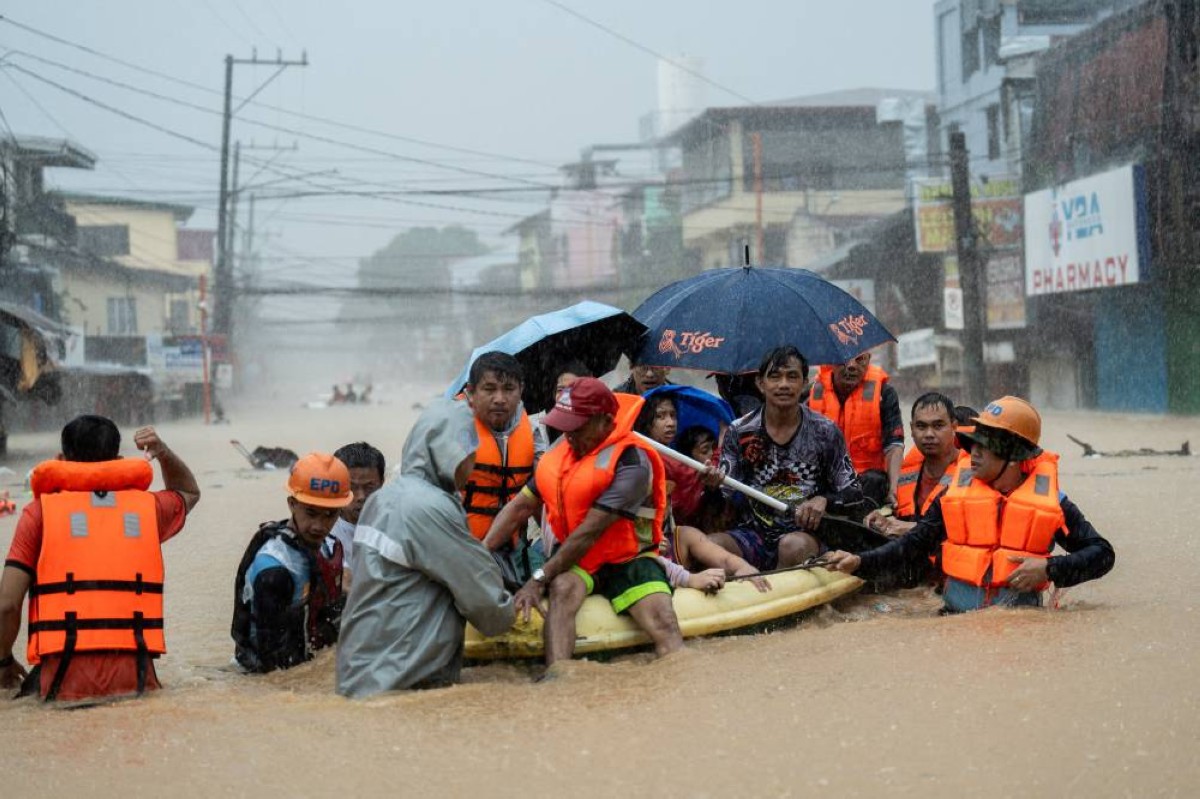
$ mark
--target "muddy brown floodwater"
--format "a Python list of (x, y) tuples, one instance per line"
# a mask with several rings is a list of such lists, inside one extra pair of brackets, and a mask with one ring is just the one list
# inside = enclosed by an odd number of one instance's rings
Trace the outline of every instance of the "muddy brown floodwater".
[[(194, 468), (205, 495), (183, 532), (166, 546), (168, 655), (158, 663), (165, 690), (152, 697), (81, 710), (50, 709), (31, 701), (0, 701), (0, 762), (5, 796), (367, 795), (800, 796), (1195, 796), (1200, 789), (1200, 616), (1196, 589), (1200, 574), (1200, 458), (1083, 459), (1067, 432), (1106, 450), (1133, 448), (1175, 449), (1185, 438), (1200, 443), (1200, 423), (1193, 419), (1085, 413), (1047, 413), (1045, 445), (1061, 453), (1062, 486), (1117, 549), (1117, 566), (1105, 579), (1069, 590), (1062, 611), (990, 611), (953, 618), (936, 617), (937, 600), (921, 591), (849, 598), (777, 633), (694, 641), (683, 654), (656, 663), (637, 653), (601, 663), (575, 662), (557, 680), (533, 684), (529, 667), (499, 663), (467, 669), (464, 685), (352, 703), (333, 694), (333, 652), (288, 672), (250, 678), (229, 671), (233, 574), (247, 538), (261, 521), (285, 516), (282, 472), (253, 472), (229, 444), (229, 438), (305, 451), (366, 439), (395, 460), (425, 390), (414, 390), (389, 404), (319, 410), (250, 404), (231, 408), (232, 425), (206, 427), (193, 420), (160, 425), (161, 436)], [(57, 451), (55, 435), (12, 437), (17, 473)], [(16, 517), (0, 518), (0, 548), (7, 552)], [(9, 475), (0, 484), (20, 492), (20, 480)]]

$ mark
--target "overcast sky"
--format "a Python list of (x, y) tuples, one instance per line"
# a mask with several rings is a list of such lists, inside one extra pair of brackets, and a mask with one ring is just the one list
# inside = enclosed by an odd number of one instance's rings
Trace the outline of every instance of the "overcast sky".
[[(635, 44), (667, 56), (701, 56), (710, 80), (756, 102), (864, 86), (930, 90), (934, 88), (933, 0), (558, 0), (596, 26), (545, 0), (441, 0), (429, 3), (352, 0), (163, 0), (159, 2), (52, 0), (0, 2), (0, 13), (15, 23), (208, 89), (209, 93), (137, 71), (5, 22), (0, 24), (0, 51), (5, 51), (0, 108), (15, 133), (70, 137), (100, 157), (94, 175), (54, 169), (50, 181), (58, 187), (185, 202), (198, 208), (190, 226), (214, 226), (220, 133), (219, 111), (225, 54), (296, 57), (306, 50), (310, 66), (286, 70), (257, 95), (256, 102), (384, 133), (441, 144), (441, 148), (329, 125), (250, 103), (238, 114), (233, 138), (258, 146), (297, 143), (297, 151), (247, 151), (241, 177), (269, 191), (297, 193), (330, 188), (362, 192), (428, 188), (519, 186), (512, 179), (554, 183), (556, 165), (575, 158), (587, 144), (636, 140), (639, 121), (656, 103), (656, 58)], [(534, 207), (529, 196), (502, 194), (486, 200), (388, 195), (386, 200), (357, 197), (295, 197), (258, 206), (260, 245), (282, 275), (291, 253), (302, 253), (340, 277), (350, 274), (356, 258), (371, 253), (407, 225), (456, 223), (473, 224), (488, 241)], [(235, 95), (245, 96), (273, 73), (269, 66), (235, 68)], [(40, 81), (30, 73), (179, 135), (155, 130)], [(209, 109), (208, 114), (94, 79), (107, 79)], [(709, 84), (707, 105), (746, 105), (734, 95)], [(336, 140), (337, 144), (252, 125), (250, 120)], [(501, 181), (444, 167), (508, 177)], [(295, 174), (319, 172), (299, 182)]]

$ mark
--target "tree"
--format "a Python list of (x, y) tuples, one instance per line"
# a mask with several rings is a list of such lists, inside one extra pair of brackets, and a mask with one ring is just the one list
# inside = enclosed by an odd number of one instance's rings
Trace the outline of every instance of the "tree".
[(359, 285), (364, 288), (431, 288), (448, 287), (450, 283), (449, 265), (457, 260), (484, 254), (489, 250), (479, 239), (476, 231), (457, 225), (439, 228), (429, 227), (410, 228), (395, 236), (390, 243), (370, 256), (360, 261), (358, 272)]

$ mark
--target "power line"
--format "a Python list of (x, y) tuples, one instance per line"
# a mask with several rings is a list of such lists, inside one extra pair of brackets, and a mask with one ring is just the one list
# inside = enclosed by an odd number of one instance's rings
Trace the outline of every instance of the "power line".
[(555, 0), (542, 0), (546, 3), (608, 34), (643, 52), (668, 63), (680, 70), (697, 78), (751, 105), (758, 105), (757, 102), (734, 90), (710, 79), (701, 73), (691, 69), (685, 65), (678, 62), (583, 14)]
[[(558, 188), (550, 184), (518, 178), (511, 178), (504, 175), (481, 170), (441, 163), (433, 160), (403, 155), (368, 146), (340, 140), (283, 126), (244, 117), (240, 119), (243, 123), (340, 147), (402, 161), (478, 177), (483, 177), (509, 182), (523, 183), (543, 189)], [(17, 55), (52, 66), (77, 75), (158, 100), (207, 114), (220, 116), (222, 111), (183, 100), (77, 68), (33, 54), (20, 51), (10, 51), (5, 57), (11, 68), (18, 69), (35, 78), (47, 80), (11, 61), (12, 56)]]
[[(558, 165), (527, 158), (494, 153), (456, 146), (369, 128), (256, 101), (256, 106), (279, 113), (344, 129), (421, 146), (500, 160), (524, 163), (553, 168)], [(222, 95), (221, 91), (112, 56), (85, 45), (74, 42), (16, 21), (5, 15), (0, 15), (0, 22), (5, 22), (29, 33), (141, 73), (147, 74), (172, 83), (215, 95)], [(239, 100), (244, 98), (234, 97)]]
[[(380, 192), (346, 192), (340, 187), (315, 182), (301, 173), (291, 172), (280, 166), (269, 167), (272, 172), (289, 177), (312, 186), (330, 196), (340, 196), (345, 194), (401, 204), (489, 216), (522, 219), (524, 215), (412, 200), (386, 195)], [(135, 123), (148, 127), (164, 134), (212, 151), (220, 150), (216, 146), (174, 130), (105, 103), (80, 92), (37, 74), (17, 64), (9, 63), (6, 68), (16, 70), (85, 102), (103, 109)], [(262, 164), (261, 159), (246, 158), (249, 163)]]

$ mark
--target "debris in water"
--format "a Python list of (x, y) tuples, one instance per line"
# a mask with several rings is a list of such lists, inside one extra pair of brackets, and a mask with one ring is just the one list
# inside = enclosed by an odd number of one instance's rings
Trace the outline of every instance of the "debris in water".
[(1168, 456), (1191, 456), (1190, 441), (1185, 441), (1178, 450), (1156, 450), (1149, 448), (1140, 448), (1136, 450), (1127, 449), (1116, 451), (1099, 451), (1089, 444), (1068, 434), (1068, 439), (1084, 448), (1083, 456), (1091, 458), (1106, 457)]

